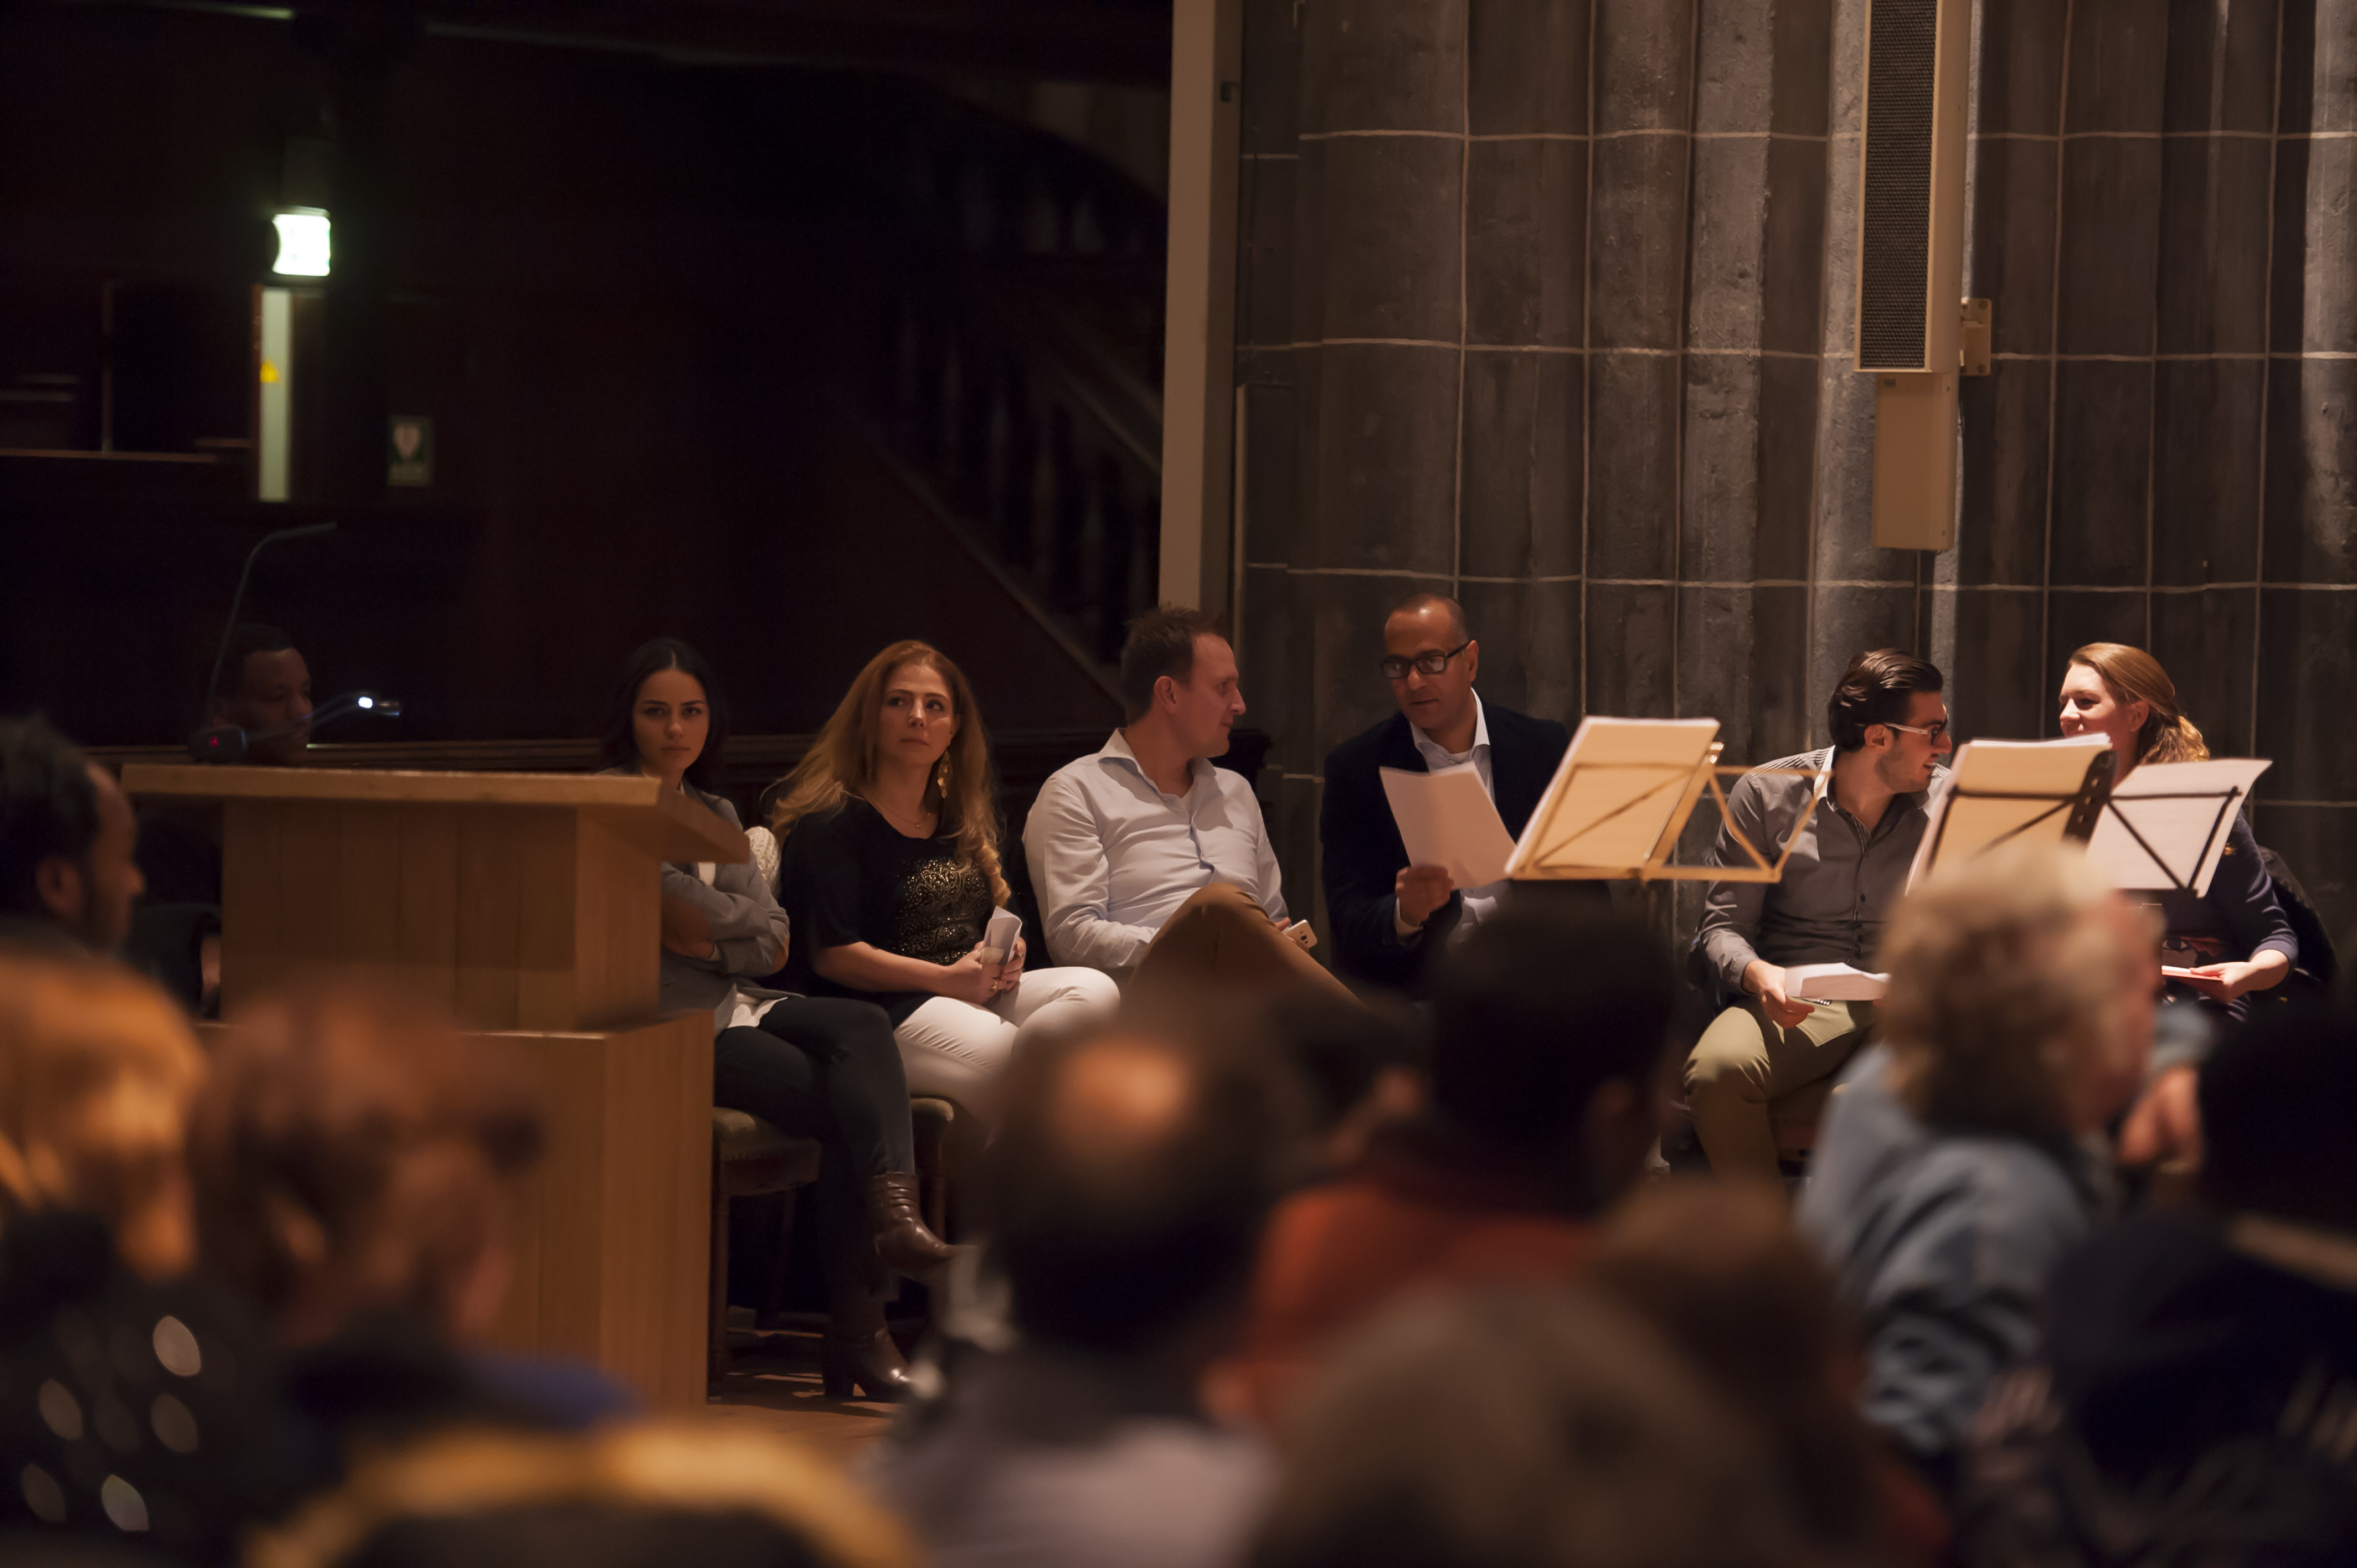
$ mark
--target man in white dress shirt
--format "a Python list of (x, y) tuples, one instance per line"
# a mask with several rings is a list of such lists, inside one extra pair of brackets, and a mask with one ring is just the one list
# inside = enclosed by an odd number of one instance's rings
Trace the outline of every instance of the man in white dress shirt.
[(1243, 778), (1210, 763), (1228, 749), (1230, 730), (1245, 710), (1233, 650), (1212, 619), (1199, 610), (1165, 606), (1135, 622), (1123, 650), (1120, 676), (1126, 721), (1100, 751), (1063, 767), (1045, 783), (1026, 823), (1024, 841), (1050, 953), (1056, 963), (1089, 966), (1139, 984), (1217, 983), (1225, 988), (1277, 989), (1307, 984), (1348, 993), (1306, 950), (1307, 927), (1288, 923), (1277, 865), (1257, 801)]

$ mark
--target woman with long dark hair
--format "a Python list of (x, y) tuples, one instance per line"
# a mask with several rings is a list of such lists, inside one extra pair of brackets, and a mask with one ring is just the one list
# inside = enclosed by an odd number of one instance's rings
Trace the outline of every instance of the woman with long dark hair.
[[(2152, 895), (2164, 922), (2163, 963), (2190, 972), (2168, 982), (2168, 1001), (2198, 1003), (2222, 1018), (2241, 1019), (2247, 1008), (2244, 996), (2279, 984), (2298, 960), (2298, 945), (2247, 822), (2238, 813), (2230, 827), (2227, 846), (2204, 896), (2175, 889)], [(2061, 730), (2065, 736), (2100, 735), (2109, 740), (2115, 757), (2115, 782), (2140, 765), (2206, 760), (2211, 755), (2199, 729), (2179, 710), (2173, 682), (2158, 661), (2144, 650), (2117, 643), (2093, 643), (2072, 652), (2059, 693)]]
[[(790, 1133), (820, 1139), (824, 1152), (817, 1191), (832, 1319), (825, 1345), (824, 1381), (830, 1396), (846, 1397), (855, 1382), (877, 1397), (896, 1397), (908, 1387), (908, 1371), (885, 1327), (881, 1304), (889, 1269), (915, 1274), (948, 1260), (950, 1251), (918, 1214), (908, 1087), (887, 1015), (866, 1001), (790, 995), (750, 983), (784, 965), (791, 947), (789, 919), (751, 863), (724, 864), (667, 864), (662, 872), (661, 1000), (665, 1010), (704, 1009), (715, 1015), (715, 1104), (752, 1113)], [(711, 671), (693, 647), (661, 637), (632, 653), (614, 693), (604, 749), (608, 770), (650, 774), (737, 828), (736, 809), (716, 791), (726, 714)]]
[(911, 1088), (959, 1102), (988, 1121), (988, 1086), (1021, 1038), (1102, 1018), (1118, 1006), (1119, 990), (1109, 975), (1082, 967), (1025, 971), (1021, 939), (996, 962), (983, 943), (994, 908), (1007, 903), (987, 737), (965, 677), (949, 659), (925, 643), (906, 639), (885, 648), (861, 671), (806, 757), (782, 783), (769, 820), (781, 842), (781, 893), (803, 936), (788, 972), (814, 994), (871, 999), (889, 1014)]

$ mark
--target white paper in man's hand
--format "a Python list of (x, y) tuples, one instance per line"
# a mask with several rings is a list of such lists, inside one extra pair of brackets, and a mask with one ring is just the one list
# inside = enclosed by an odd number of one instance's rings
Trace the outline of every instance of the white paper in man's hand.
[(1503, 878), (1514, 846), (1475, 768), (1469, 766), (1428, 774), (1383, 767), (1379, 772), (1411, 865), (1445, 866), (1458, 889), (1484, 886)]
[(1784, 992), (1790, 997), (1817, 1001), (1879, 1001), (1887, 990), (1889, 975), (1859, 970), (1846, 963), (1835, 962), (1787, 966), (1784, 971)]

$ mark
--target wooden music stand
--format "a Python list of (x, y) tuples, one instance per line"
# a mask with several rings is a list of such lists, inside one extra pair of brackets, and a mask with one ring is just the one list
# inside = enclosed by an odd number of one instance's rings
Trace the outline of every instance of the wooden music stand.
[(1908, 879), (1911, 887), (1945, 862), (1965, 859), (2014, 840), (2084, 843), (2093, 833), (2110, 789), (2115, 762), (2107, 742), (2098, 736), (2042, 742), (1973, 741), (1956, 752), (1948, 787), (1931, 802), (1930, 817)]
[[(1585, 718), (1510, 859), (1508, 875), (1518, 880), (1630, 879), (1641, 882), (1689, 880), (1775, 884), (1814, 811), (1815, 789), (1773, 862), (1727, 819), (1721, 775), (1742, 775), (1753, 769), (1721, 763), (1717, 720), (1635, 720), (1592, 717)], [(1721, 867), (1669, 865), (1695, 806), (1706, 789), (1717, 804), (1726, 830), (1751, 864)], [(1806, 776), (1822, 781), (1823, 769)]]
[(702, 1405), (705, 1391), (713, 1015), (659, 1014), (660, 867), (664, 861), (745, 861), (750, 853), (743, 833), (646, 776), (498, 774), (131, 764), (122, 779), (132, 797), (221, 801), (224, 818), (222, 1012), (232, 1029), (239, 1007), (278, 985), (325, 979), (373, 983), (447, 1009), (490, 1047), (517, 1053), (541, 1084), (547, 1121), (545, 1151), (516, 1215), (516, 1273), (493, 1337), (504, 1348), (588, 1359), (661, 1406)]

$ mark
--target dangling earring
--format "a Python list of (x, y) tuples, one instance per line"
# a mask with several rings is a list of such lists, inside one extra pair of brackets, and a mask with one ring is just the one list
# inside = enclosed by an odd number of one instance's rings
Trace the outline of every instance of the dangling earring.
[(946, 800), (950, 777), (950, 766), (946, 754), (938, 764), (934, 783), (936, 790), (943, 800)]

